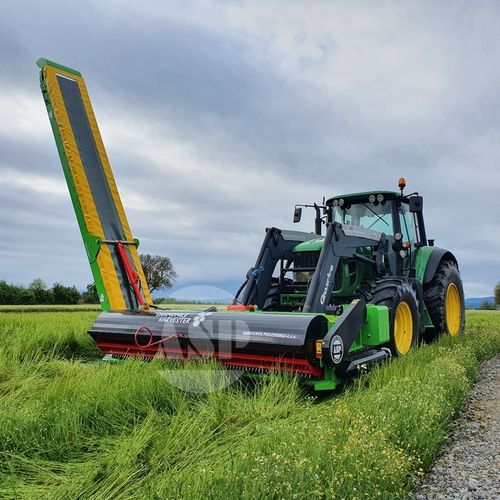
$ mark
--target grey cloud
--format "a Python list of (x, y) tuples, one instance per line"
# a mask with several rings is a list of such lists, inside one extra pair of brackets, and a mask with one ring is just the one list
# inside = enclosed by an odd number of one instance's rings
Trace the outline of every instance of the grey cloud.
[[(83, 71), (121, 191), (137, 196), (135, 202), (124, 199), (135, 234), (142, 239), (142, 250), (169, 254), (179, 269), (182, 282), (237, 283), (257, 254), (265, 225), (289, 226), (292, 205), (341, 192), (393, 187), (399, 175), (407, 176), (409, 188), (424, 193), (429, 233), (460, 255), (465, 282), (482, 283), (482, 294), (499, 279), (500, 231), (496, 198), (500, 189), (500, 176), (496, 169), (500, 160), (498, 104), (500, 34), (491, 27), (500, 10), (492, 3), (473, 10), (465, 3), (438, 2), (424, 9), (413, 3), (375, 12), (369, 2), (357, 8), (354, 18), (375, 23), (381, 15), (394, 20), (384, 40), (374, 29), (365, 30), (350, 60), (341, 59), (350, 46), (345, 27), (354, 16), (337, 5), (334, 17), (329, 11), (330, 5), (303, 6), (304, 24), (298, 27), (287, 16), (300, 3), (270, 6), (267, 15), (260, 4), (190, 4), (191, 11), (179, 3), (157, 3), (158, 14), (129, 4), (8, 1), (0, 4), (0, 53), (3, 59), (0, 86), (38, 98), (36, 57), (45, 56)], [(8, 238), (0, 245), (1, 275), (15, 281), (28, 281), (35, 276), (82, 285), (91, 280), (69, 200), (16, 188), (13, 194), (0, 184), (0, 225)], [(22, 175), (36, 174), (62, 180), (56, 149), (49, 134), (46, 144), (27, 135), (0, 137), (0, 170), (13, 167)], [(136, 143), (117, 133), (113, 115), (126, 130), (130, 120), (137, 128)], [(307, 48), (299, 54), (278, 40), (280, 33)], [(408, 52), (408, 57), (390, 64), (392, 47)], [(479, 246), (487, 245), (493, 258), (472, 258)], [(330, 16), (332, 33), (326, 33), (321, 19)], [(184, 148), (181, 155), (168, 150), (170, 145)], [(141, 134), (155, 129), (146, 145)], [(15, 110), (0, 120), (16, 120)], [(350, 85), (336, 89), (336, 78)], [(31, 240), (31, 258), (25, 250)]]

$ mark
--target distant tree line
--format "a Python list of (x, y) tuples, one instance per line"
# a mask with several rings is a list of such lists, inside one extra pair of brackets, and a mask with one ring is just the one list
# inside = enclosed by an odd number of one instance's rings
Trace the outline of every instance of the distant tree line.
[(479, 306), (480, 311), (481, 310), (495, 310), (497, 309), (497, 305), (495, 303), (488, 300), (483, 300)]
[(23, 305), (56, 304), (98, 303), (98, 298), (94, 283), (89, 284), (83, 294), (74, 286), (65, 286), (59, 283), (54, 283), (50, 289), (42, 279), (37, 278), (27, 287), (19, 285), (10, 284), (3, 280), (0, 280), (0, 304), (5, 305)]
[(479, 309), (484, 310), (495, 310), (500, 307), (500, 282), (497, 284), (494, 289), (494, 293), (493, 302), (489, 300), (485, 300), (480, 304)]
[[(88, 284), (86, 290), (82, 293), (74, 286), (68, 287), (56, 282), (50, 289), (42, 279), (37, 278), (28, 286), (10, 284), (0, 279), (0, 305), (9, 305), (74, 304), (80, 303), (95, 304), (99, 303), (97, 291), (94, 283)], [(140, 259), (149, 288), (151, 292), (160, 289), (166, 289), (172, 287), (178, 276), (170, 259), (164, 256), (145, 254), (141, 254)]]
[(196, 305), (202, 305), (219, 303), (223, 304), (227, 304), (227, 301), (222, 300), (196, 299), (178, 299), (174, 297), (158, 297), (153, 299), (153, 303), (157, 305), (162, 304), (172, 304), (187, 305), (191, 304)]

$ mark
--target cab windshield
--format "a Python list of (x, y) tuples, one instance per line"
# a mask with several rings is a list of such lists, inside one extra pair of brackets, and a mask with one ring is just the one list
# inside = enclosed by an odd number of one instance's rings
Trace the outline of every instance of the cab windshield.
[(392, 203), (384, 201), (380, 203), (376, 201), (373, 203), (369, 202), (352, 204), (346, 203), (342, 206), (333, 206), (333, 220), (342, 224), (353, 225), (359, 226), (381, 232), (387, 235), (393, 235), (392, 210)]

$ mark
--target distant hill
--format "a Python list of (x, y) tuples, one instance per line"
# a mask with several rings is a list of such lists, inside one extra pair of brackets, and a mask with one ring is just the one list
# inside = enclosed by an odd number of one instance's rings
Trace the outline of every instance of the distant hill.
[(479, 309), (479, 307), (484, 301), (488, 301), (489, 302), (494, 303), (494, 297), (492, 296), (487, 296), (489, 297), (473, 298), (469, 298), (465, 299), (465, 308), (468, 309)]

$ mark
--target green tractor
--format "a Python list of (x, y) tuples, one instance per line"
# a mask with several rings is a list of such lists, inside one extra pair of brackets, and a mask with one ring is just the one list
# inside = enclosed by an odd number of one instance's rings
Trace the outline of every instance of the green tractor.
[[(388, 191), (363, 192), (336, 196), (327, 200), (323, 205), (295, 205), (294, 222), (301, 221), (302, 207), (310, 207), (316, 210), (315, 234), (269, 229), (255, 266), (249, 272), (233, 303), (265, 311), (315, 313), (342, 315), (347, 304), (355, 304), (360, 300), (366, 304), (366, 310), (373, 312), (372, 305), (385, 306), (388, 314), (388, 336), (384, 344), (384, 320), (367, 332), (366, 338), (340, 338), (336, 347), (340, 356), (346, 348), (360, 352), (364, 366), (382, 358), (380, 347), (392, 356), (405, 356), (422, 338), (431, 339), (443, 332), (455, 337), (463, 332), (465, 320), (463, 288), (456, 257), (449, 251), (435, 246), (433, 239), (427, 239), (423, 214), (423, 197), (416, 193), (404, 194), (405, 181), (402, 177), (399, 181), (400, 192)], [(360, 307), (361, 315), (356, 326), (352, 324), (347, 329), (358, 332), (358, 326), (367, 322), (365, 308)], [(323, 224), (327, 228), (325, 237), (320, 234)], [(360, 368), (360, 363), (353, 363), (352, 368)], [(328, 356), (333, 363), (334, 357), (331, 351)], [(367, 353), (371, 346), (379, 348)]]

